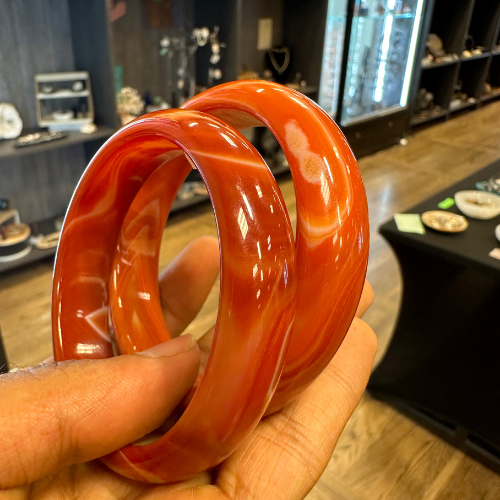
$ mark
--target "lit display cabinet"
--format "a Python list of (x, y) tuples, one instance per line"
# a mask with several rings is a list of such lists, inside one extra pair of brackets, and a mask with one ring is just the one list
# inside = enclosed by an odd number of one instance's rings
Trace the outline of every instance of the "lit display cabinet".
[(412, 96), (412, 77), (420, 50), (423, 15), (426, 0), (329, 0), (325, 26), (318, 103), (342, 128), (357, 156), (365, 155), (397, 142), (407, 132)]
[(329, 0), (327, 13), (321, 74), (318, 103), (332, 117), (336, 118), (339, 90), (341, 79), (342, 62), (344, 49), (347, 8), (348, 0)]
[(347, 66), (340, 119), (341, 126), (345, 126), (374, 117), (399, 111), (407, 107), (410, 84), (424, 0), (388, 0), (384, 2), (373, 0), (366, 2), (356, 0), (350, 36)]

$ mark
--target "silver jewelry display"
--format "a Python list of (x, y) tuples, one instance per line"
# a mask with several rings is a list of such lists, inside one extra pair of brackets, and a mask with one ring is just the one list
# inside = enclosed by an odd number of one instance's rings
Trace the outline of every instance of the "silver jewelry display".
[(14, 147), (25, 147), (39, 144), (56, 140), (62, 139), (68, 136), (68, 133), (59, 131), (55, 132), (52, 132), (40, 132), (26, 135), (18, 138), (14, 143)]
[[(195, 92), (195, 81), (194, 76), (189, 70), (189, 60), (195, 54), (199, 47), (204, 47), (209, 41), (211, 50), (210, 59), (210, 64), (215, 65), (221, 61), (221, 49), (226, 47), (226, 44), (220, 42), (218, 37), (219, 31), (219, 27), (215, 25), (212, 33), (208, 27), (194, 28), (189, 38), (181, 36), (177, 37), (165, 36), (160, 41), (160, 56), (166, 56), (166, 68), (168, 95), (172, 95), (172, 99), (180, 102), (172, 103), (177, 105), (181, 104), (186, 100), (194, 96)], [(219, 68), (210, 67), (208, 76), (209, 86), (213, 85), (214, 80), (221, 80), (223, 71)]]

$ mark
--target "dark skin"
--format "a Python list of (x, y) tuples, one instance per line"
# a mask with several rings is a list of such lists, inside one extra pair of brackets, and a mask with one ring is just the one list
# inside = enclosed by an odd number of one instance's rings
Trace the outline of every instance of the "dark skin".
[[(163, 355), (161, 346), (155, 358), (144, 355), (122, 356), (104, 360), (51, 362), (0, 377), (0, 398), (2, 405), (0, 416), (0, 500), (114, 499), (141, 500), (163, 499), (188, 500), (273, 499), (295, 500), (304, 498), (320, 477), (330, 458), (340, 434), (363, 394), (371, 369), (376, 349), (376, 336), (360, 318), (372, 303), (373, 293), (370, 285), (366, 283), (356, 317), (338, 353), (318, 378), (293, 402), (279, 412), (263, 420), (232, 456), (213, 470), (172, 485), (151, 485), (126, 479), (111, 471), (95, 459), (138, 439), (164, 422), (196, 379), (201, 356), (209, 349), (210, 333), (196, 345), (186, 348), (188, 339), (178, 341), (178, 354)], [(174, 338), (184, 332), (203, 304), (219, 272), (218, 242), (214, 237), (204, 237), (191, 243), (160, 277), (160, 289), (166, 324)]]

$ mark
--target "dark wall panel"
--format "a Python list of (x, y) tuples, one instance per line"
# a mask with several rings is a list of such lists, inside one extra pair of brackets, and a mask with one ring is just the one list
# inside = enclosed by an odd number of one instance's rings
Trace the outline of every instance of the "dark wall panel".
[(75, 187), (85, 168), (86, 162), (82, 145), (75, 145), (39, 155), (32, 155), (0, 161), (0, 198), (8, 198), (11, 202), (11, 206), (19, 209), (22, 221), (29, 223), (65, 213)]
[(266, 66), (265, 60), (267, 51), (263, 50), (257, 50), (258, 32), (258, 22), (260, 18), (273, 18), (273, 46), (283, 46), (283, 20), (284, 0), (260, 0), (242, 2), (241, 21), (239, 43), (239, 71), (244, 67), (256, 71), (261, 75)]
[(89, 71), (93, 93), (96, 124), (116, 128), (118, 124), (115, 101), (115, 90), (112, 57), (110, 50), (110, 37), (107, 8), (104, 0), (69, 0), (72, 42), (75, 70)]
[[(69, 5), (83, 4), (82, 0), (2, 0), (0, 10), (0, 100), (14, 104), (19, 111), (26, 128), (37, 128), (33, 78), (35, 74), (88, 69), (81, 55), (86, 49), (79, 51), (81, 61), (76, 69)], [(12, 206), (19, 209), (24, 222), (32, 222), (64, 213), (76, 185), (87, 163), (84, 145), (57, 148), (48, 153), (31, 155), (0, 161), (0, 196), (11, 200)], [(87, 0), (82, 16), (91, 16), (96, 9), (102, 13), (100, 22), (106, 22), (105, 0)], [(86, 35), (81, 33), (75, 43), (88, 46), (93, 40), (96, 44), (103, 43), (103, 35), (97, 38), (90, 33)], [(109, 126), (114, 118), (114, 96), (108, 92), (112, 100), (107, 112)], [(94, 93), (103, 92), (104, 80), (94, 88)], [(93, 48), (104, 53), (109, 52), (106, 44)], [(81, 23), (94, 21), (88, 17)], [(108, 70), (109, 79), (113, 74)]]
[[(148, 90), (154, 98), (157, 94), (170, 101), (167, 68), (166, 56), (160, 56), (160, 40), (165, 36), (189, 36), (194, 26), (194, 0), (171, 0), (173, 14), (171, 27), (151, 27), (146, 14), (146, 0), (126, 0), (127, 10), (125, 15), (111, 23), (112, 48), (114, 63), (123, 68), (123, 83), (136, 89), (142, 94)], [(177, 62), (177, 57), (174, 58), (173, 67)], [(191, 66), (194, 71), (194, 62), (191, 62)]]
[(285, 28), (284, 39), (285, 44), (291, 48), (292, 55), (290, 74), (300, 72), (309, 85), (319, 88), (327, 11), (328, 4), (327, 0), (313, 0), (309, 1), (297, 0), (285, 0), (284, 17), (284, 24)]
[(38, 73), (70, 71), (74, 70), (74, 63), (67, 0), (51, 0), (9, 1), (3, 0), (0, 9), (0, 101), (9, 102), (16, 106), (26, 127), (32, 128), (37, 126), (34, 91), (34, 75)]

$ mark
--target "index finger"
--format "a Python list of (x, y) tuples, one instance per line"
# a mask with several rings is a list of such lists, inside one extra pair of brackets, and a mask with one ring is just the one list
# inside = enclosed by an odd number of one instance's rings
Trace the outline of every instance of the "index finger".
[(53, 473), (63, 467), (97, 458), (124, 446), (159, 427), (171, 413), (196, 379), (199, 363), (199, 351), (193, 338), (188, 335), (160, 345), (161, 352), (127, 355), (98, 360), (81, 360), (47, 364), (0, 377), (0, 398), (4, 402), (0, 419), (0, 490), (29, 483), (39, 478)]
[(327, 464), (343, 429), (360, 400), (369, 378), (377, 346), (376, 336), (369, 326), (360, 319), (355, 318), (338, 352), (318, 378), (293, 402), (277, 413), (263, 420), (237, 451), (219, 468), (215, 483), (223, 492), (222, 498), (248, 499), (253, 498), (268, 498), (288, 500), (304, 498), (319, 478)]
[(365, 282), (360, 300), (355, 316), (358, 318), (362, 318), (362, 317), (373, 303), (374, 293), (371, 285), (367, 279)]

